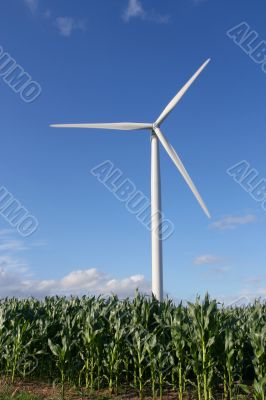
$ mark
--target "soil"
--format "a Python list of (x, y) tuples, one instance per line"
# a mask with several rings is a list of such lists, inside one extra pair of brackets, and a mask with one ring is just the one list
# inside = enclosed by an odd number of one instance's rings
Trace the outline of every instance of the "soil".
[[(52, 400), (62, 400), (61, 386), (57, 384), (52, 384), (36, 381), (18, 380), (12, 384), (6, 380), (0, 379), (0, 394), (9, 393), (11, 398), (15, 398), (19, 393), (26, 393), (32, 395), (37, 396), (41, 399)], [(64, 400), (139, 400), (138, 394), (130, 388), (122, 388), (119, 395), (114, 394), (110, 395), (109, 392), (105, 390), (90, 392), (88, 390), (65, 387), (65, 391)], [(178, 393), (169, 391), (169, 393), (164, 394), (162, 398), (164, 400), (178, 400)], [(189, 394), (182, 399), (187, 400), (192, 400), (197, 399), (197, 395)], [(150, 394), (146, 393), (143, 397), (143, 400), (154, 400)], [(252, 397), (244, 396), (243, 397), (239, 397), (239, 399), (246, 400)], [(222, 399), (222, 396), (217, 395), (216, 399)]]

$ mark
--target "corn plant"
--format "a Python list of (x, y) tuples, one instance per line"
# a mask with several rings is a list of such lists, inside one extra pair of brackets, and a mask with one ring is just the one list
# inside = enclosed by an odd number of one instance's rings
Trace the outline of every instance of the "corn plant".
[(11, 373), (11, 381), (14, 382), (16, 373), (18, 372), (18, 367), (20, 364), (21, 359), (27, 355), (27, 350), (31, 344), (34, 338), (30, 338), (28, 334), (31, 327), (30, 323), (22, 318), (23, 319), (17, 320), (11, 320), (11, 326), (13, 331), (13, 335), (8, 336), (7, 341), (6, 339), (7, 359), (6, 370)]
[(217, 308), (217, 304), (215, 301), (211, 301), (208, 295), (206, 295), (204, 301), (201, 303), (198, 297), (195, 304), (190, 303), (188, 304), (189, 326), (189, 343), (192, 359), (192, 367), (197, 380), (198, 399), (210, 400), (212, 398), (213, 382), (216, 370), (215, 353), (215, 346), (217, 337), (219, 334), (219, 321)]
[(126, 355), (127, 349), (125, 342), (128, 332), (126, 328), (127, 320), (128, 316), (125, 307), (121, 307), (121, 304), (116, 300), (118, 299), (114, 297), (110, 302), (108, 306), (108, 312), (105, 313), (104, 317), (107, 322), (108, 334), (108, 340), (105, 347), (104, 360), (104, 365), (108, 373), (107, 377), (109, 390), (110, 393), (113, 393), (114, 389), (118, 390), (118, 385), (119, 379), (122, 374), (124, 363), (124, 359)]
[(250, 328), (250, 340), (254, 353), (253, 362), (255, 374), (255, 379), (253, 387), (253, 395), (255, 400), (265, 400), (266, 376), (266, 329), (265, 312), (264, 307), (257, 303), (252, 314), (252, 318)]
[(210, 299), (208, 295), (201, 301), (198, 297), (195, 303), (177, 304), (169, 300), (159, 303), (156, 299), (143, 296), (137, 293), (135, 298), (120, 300), (115, 296), (109, 298), (85, 296), (81, 297), (47, 297), (42, 300), (32, 298), (19, 300), (14, 298), (0, 299), (0, 363), (2, 374), (5, 378), (13, 381), (22, 377), (35, 380), (61, 382), (63, 397), (66, 385), (91, 390), (109, 390), (110, 394), (134, 388), (142, 399), (146, 394), (162, 398), (165, 391), (170, 389), (179, 400), (195, 396), (198, 400), (227, 399), (240, 399), (242, 395), (251, 393), (255, 400), (264, 400), (266, 385), (266, 305), (259, 301), (247, 306), (225, 307)]
[(79, 354), (83, 362), (83, 366), (80, 372), (80, 378), (84, 373), (85, 377), (85, 387), (92, 390), (95, 388), (96, 382), (98, 387), (100, 386), (100, 378), (101, 359), (102, 347), (105, 345), (102, 342), (102, 336), (104, 331), (104, 327), (102, 323), (101, 316), (101, 310), (100, 303), (93, 301), (84, 317), (84, 321), (81, 326), (81, 330), (80, 333), (82, 346), (81, 346)]
[(187, 357), (188, 335), (188, 324), (187, 309), (180, 304), (179, 306), (167, 313), (166, 320), (167, 325), (170, 329), (171, 338), (170, 343), (174, 356), (175, 361), (172, 370), (172, 382), (175, 388), (175, 378), (177, 375), (178, 385), (178, 392), (179, 400), (182, 400), (184, 393), (186, 389), (187, 377), (190, 367), (190, 363)]
[(133, 362), (134, 374), (134, 386), (138, 388), (139, 392), (140, 399), (144, 398), (143, 397), (143, 392), (145, 385), (145, 378), (144, 374), (147, 367), (147, 360), (146, 355), (147, 357), (146, 338), (146, 330), (141, 327), (142, 326), (138, 326), (131, 329), (131, 342), (128, 341), (129, 351), (132, 357)]
[(50, 349), (52, 353), (56, 358), (56, 364), (60, 372), (61, 376), (62, 394), (63, 399), (64, 397), (65, 380), (66, 376), (66, 366), (68, 358), (67, 356), (68, 350), (68, 346), (66, 336), (62, 337), (62, 341), (61, 345), (52, 343), (52, 342), (49, 338), (48, 340), (48, 344)]

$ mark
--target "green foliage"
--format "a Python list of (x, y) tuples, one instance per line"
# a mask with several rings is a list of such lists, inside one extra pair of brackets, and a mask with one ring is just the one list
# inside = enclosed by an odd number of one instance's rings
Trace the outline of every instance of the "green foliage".
[(120, 388), (132, 386), (139, 394), (140, 398), (144, 397), (146, 389), (154, 398), (163, 396), (165, 390), (177, 391), (179, 400), (184, 400), (189, 392), (193, 392), (198, 400), (211, 400), (218, 397), (218, 392), (225, 399), (236, 399), (247, 393), (252, 382), (252, 397), (257, 400), (265, 400), (266, 378), (266, 304), (258, 302), (246, 307), (224, 307), (206, 295), (204, 299), (197, 298), (195, 303), (175, 305), (170, 299), (160, 303), (154, 298), (149, 298), (137, 294), (133, 300), (120, 300), (115, 296), (109, 298), (84, 296), (80, 298), (48, 297), (43, 300), (31, 299), (24, 300), (4, 299), (0, 301), (0, 366), (2, 374), (14, 381), (18, 377), (61, 382), (63, 397), (65, 385), (85, 387), (91, 391), (98, 389), (109, 389), (110, 394), (118, 392)]

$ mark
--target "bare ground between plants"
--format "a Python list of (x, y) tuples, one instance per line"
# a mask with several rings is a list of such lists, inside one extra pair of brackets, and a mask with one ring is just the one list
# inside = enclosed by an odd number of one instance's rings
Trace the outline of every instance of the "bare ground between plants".
[[(29, 400), (33, 399), (62, 400), (61, 387), (59, 384), (46, 383), (38, 381), (17, 380), (16, 382), (12, 383), (2, 379), (0, 382), (0, 396), (6, 395), (5, 399), (18, 399), (20, 394), (25, 394), (29, 395)], [(119, 394), (111, 394), (106, 390), (94, 391), (93, 393), (83, 389), (77, 389), (66, 386), (64, 398), (66, 400), (138, 400), (139, 397), (136, 391), (132, 390), (132, 388), (121, 388)], [(164, 393), (162, 400), (178, 400), (178, 392), (169, 391), (168, 393)], [(191, 392), (186, 395), (184, 395), (183, 400), (197, 400), (197, 395)], [(253, 395), (240, 395), (236, 398), (239, 400), (249, 400), (253, 399)], [(150, 394), (149, 388), (143, 396), (143, 400), (153, 400), (153, 398)], [(220, 400), (224, 399), (223, 395), (217, 393), (215, 399)], [(159, 395), (156, 399), (160, 399)]]

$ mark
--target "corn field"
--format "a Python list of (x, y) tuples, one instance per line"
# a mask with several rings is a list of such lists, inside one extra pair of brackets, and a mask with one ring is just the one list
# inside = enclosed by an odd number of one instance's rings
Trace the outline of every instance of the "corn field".
[(62, 386), (62, 395), (66, 385), (85, 388), (91, 391), (105, 389), (112, 393), (118, 393), (124, 388), (131, 388), (141, 399), (147, 394), (154, 397), (162, 397), (165, 392), (173, 391), (179, 400), (189, 398), (198, 400), (251, 398), (264, 400), (265, 396), (266, 372), (266, 304), (258, 302), (248, 306), (227, 308), (206, 296), (203, 300), (198, 299), (193, 303), (175, 305), (170, 299), (160, 303), (155, 300), (137, 294), (133, 300), (120, 300), (116, 297), (105, 298), (86, 297), (76, 298), (48, 297), (43, 300), (31, 299), (20, 300), (14, 299), (3, 299), (0, 303), (0, 353), (1, 374), (14, 382), (19, 377), (50, 382), (54, 381)]

